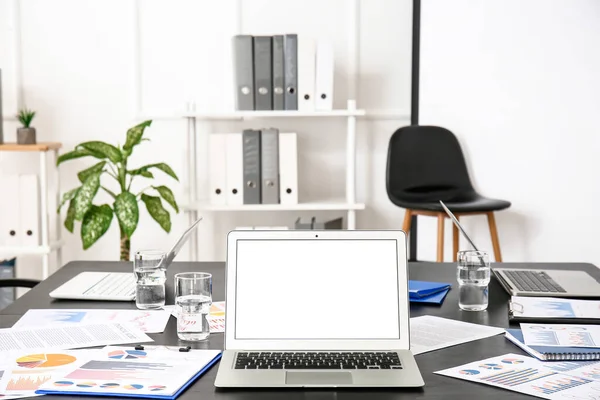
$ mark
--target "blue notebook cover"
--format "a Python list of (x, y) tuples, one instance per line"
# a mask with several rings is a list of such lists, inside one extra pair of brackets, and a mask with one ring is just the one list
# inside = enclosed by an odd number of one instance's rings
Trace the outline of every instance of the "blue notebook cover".
[(98, 396), (103, 397), (119, 397), (142, 398), (168, 400), (174, 400), (179, 396), (200, 377), (222, 358), (222, 353), (219, 353), (197, 373), (183, 385), (172, 395), (151, 395), (149, 394), (137, 395), (133, 393), (115, 392), (116, 393), (106, 392), (103, 393), (99, 392), (87, 392), (83, 391), (79, 392), (75, 391), (45, 390), (36, 390), (35, 394), (53, 394), (57, 395), (61, 394), (66, 395)]
[(451, 288), (451, 284), (447, 283), (409, 280), (409, 295), (411, 299), (416, 299), (429, 297), (437, 293), (446, 292)]
[(520, 329), (506, 329), (507, 334), (506, 338), (518, 346), (529, 354), (543, 361), (575, 361), (600, 360), (600, 348), (570, 347), (542, 346), (529, 346), (525, 344), (522, 332)]
[(410, 299), (409, 299), (411, 303), (424, 303), (437, 304), (441, 304), (446, 296), (450, 289), (449, 288), (439, 292), (438, 292), (426, 297), (410, 297)]

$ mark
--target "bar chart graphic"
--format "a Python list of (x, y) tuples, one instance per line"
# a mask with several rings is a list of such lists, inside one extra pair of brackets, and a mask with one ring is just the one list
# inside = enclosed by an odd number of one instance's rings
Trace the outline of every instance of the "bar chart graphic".
[(556, 378), (549, 379), (536, 385), (531, 386), (534, 391), (545, 394), (552, 394), (568, 389), (593, 382), (593, 381), (588, 379), (572, 376), (567, 376), (563, 375)]
[(543, 346), (558, 346), (560, 342), (555, 332), (547, 330), (539, 330), (537, 331), (532, 331), (531, 333), (532, 337), (535, 337), (535, 344)]
[(546, 368), (548, 368), (558, 372), (567, 372), (588, 365), (597, 364), (597, 362), (592, 361), (590, 362), (558, 362), (546, 363)]
[(551, 301), (538, 301), (533, 304), (535, 307), (547, 312), (546, 314), (553, 316), (566, 317), (575, 317), (576, 315), (570, 303), (569, 302)]
[(493, 384), (511, 387), (551, 376), (556, 374), (555, 372), (547, 371), (540, 371), (535, 368), (524, 368), (522, 369), (514, 369), (491, 375), (480, 379), (485, 382)]
[(581, 331), (574, 331), (569, 333), (569, 340), (571, 345), (573, 346), (592, 347), (596, 347), (596, 344), (592, 336), (589, 332)]

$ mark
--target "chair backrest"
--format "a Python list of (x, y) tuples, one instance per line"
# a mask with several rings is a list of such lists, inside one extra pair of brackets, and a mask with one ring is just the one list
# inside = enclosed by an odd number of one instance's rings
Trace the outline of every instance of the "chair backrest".
[(474, 191), (472, 184), (469, 177), (466, 164), (462, 150), (458, 141), (454, 134), (445, 128), (434, 126), (407, 126), (399, 129), (391, 136), (388, 149), (386, 179), (386, 185), (388, 196), (393, 197), (397, 200), (414, 201), (451, 201), (469, 197)]
[(13, 288), (19, 287), (26, 288), (32, 288), (41, 282), (38, 280), (33, 279), (13, 278), (4, 278), (0, 280), (0, 288), (6, 287)]

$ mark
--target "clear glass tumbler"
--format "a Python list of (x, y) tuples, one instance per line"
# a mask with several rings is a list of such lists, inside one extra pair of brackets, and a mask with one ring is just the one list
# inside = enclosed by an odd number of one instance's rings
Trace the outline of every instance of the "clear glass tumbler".
[(209, 273), (197, 272), (190, 272), (186, 273), (180, 273), (175, 275), (175, 302), (177, 309), (177, 333), (180, 340), (195, 341), (204, 340), (209, 337), (210, 331), (208, 317), (212, 303), (212, 275)]
[(165, 304), (165, 293), (166, 269), (159, 266), (160, 261), (166, 256), (165, 252), (156, 250), (142, 250), (135, 253), (134, 264), (134, 274), (136, 278), (136, 305), (138, 309), (157, 309), (162, 308)]
[(488, 252), (483, 251), (468, 250), (458, 252), (457, 257), (457, 279), (459, 286), (459, 306), (462, 310), (471, 311), (482, 311), (487, 309), (488, 305), (488, 288), (491, 272)]

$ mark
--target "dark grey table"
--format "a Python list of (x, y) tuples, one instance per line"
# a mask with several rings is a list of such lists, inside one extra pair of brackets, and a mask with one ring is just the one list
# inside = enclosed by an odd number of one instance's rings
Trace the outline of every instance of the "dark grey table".
[[(297, 390), (233, 390), (215, 389), (214, 384), (218, 363), (182, 395), (181, 399), (265, 400), (276, 399), (296, 400), (347, 399), (412, 399), (416, 398), (437, 399), (463, 399), (467, 396), (479, 399), (530, 399), (531, 397), (501, 389), (433, 374), (434, 371), (508, 353), (526, 354), (500, 335), (489, 338), (415, 356), (425, 382), (425, 387), (416, 389), (384, 389), (380, 390), (364, 389), (325, 390), (319, 389)], [(411, 316), (432, 315), (474, 323), (505, 328), (509, 326), (507, 301), (510, 297), (493, 277), (490, 286), (490, 302), (487, 312), (466, 312), (459, 309), (457, 304), (456, 275), (455, 263), (431, 263), (421, 262), (409, 264), (410, 279), (453, 283), (453, 287), (441, 306), (411, 304)], [(60, 301), (51, 299), (47, 293), (83, 270), (124, 271), (131, 270), (131, 263), (109, 262), (71, 262), (0, 312), (0, 328), (10, 327), (30, 308), (100, 308), (135, 309), (135, 304), (131, 302)], [(167, 304), (173, 304), (173, 274), (184, 271), (204, 271), (213, 273), (213, 301), (224, 301), (224, 263), (174, 263), (168, 270)], [(535, 267), (586, 270), (600, 282), (600, 270), (593, 265), (584, 263), (524, 264), (509, 264), (515, 267)], [(190, 345), (188, 342), (179, 342), (176, 333), (175, 319), (171, 318), (163, 334), (150, 334), (157, 345)], [(208, 341), (191, 345), (197, 348), (223, 349), (223, 334), (212, 334)], [(46, 396), (50, 399), (75, 398), (67, 396)]]

